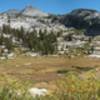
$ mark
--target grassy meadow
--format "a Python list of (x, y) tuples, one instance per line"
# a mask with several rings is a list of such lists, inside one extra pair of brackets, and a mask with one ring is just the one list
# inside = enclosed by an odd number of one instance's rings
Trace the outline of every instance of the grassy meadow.
[[(27, 57), (23, 55), (19, 55), (14, 59), (0, 60), (0, 100), (100, 100), (100, 59), (91, 58), (87, 57), (79, 57), (69, 58), (66, 56), (52, 56), (32, 57)], [(30, 87), (45, 88), (48, 90), (48, 94), (44, 96), (42, 96), (32, 97), (27, 91)], [(20, 95), (19, 96), (18, 91), (20, 91)]]

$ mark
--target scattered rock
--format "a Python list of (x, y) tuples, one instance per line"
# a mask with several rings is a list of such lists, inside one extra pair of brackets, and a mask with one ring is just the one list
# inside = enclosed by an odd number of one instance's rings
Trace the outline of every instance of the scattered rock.
[(100, 58), (100, 55), (92, 54), (90, 55), (89, 56), (89, 57), (96, 58)]
[(5, 60), (7, 58), (5, 57), (0, 57), (1, 60)]
[(39, 54), (37, 53), (32, 52), (28, 52), (27, 54), (26, 52), (26, 56), (31, 56), (32, 57), (39, 56)]
[(7, 56), (8, 59), (14, 59), (15, 55), (14, 53), (9, 53)]
[(39, 89), (40, 88), (32, 88), (28, 90), (30, 94), (34, 97), (35, 96), (45, 96), (47, 93), (48, 92), (47, 89), (43, 88)]
[(4, 53), (8, 53), (8, 49), (4, 49)]

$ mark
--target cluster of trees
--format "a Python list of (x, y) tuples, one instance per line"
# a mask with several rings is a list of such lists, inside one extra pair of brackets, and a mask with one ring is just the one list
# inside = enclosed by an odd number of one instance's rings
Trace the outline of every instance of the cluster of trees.
[(0, 36), (0, 45), (5, 47), (5, 48), (9, 50), (9, 52), (13, 50), (13, 44), (10, 38), (6, 38), (2, 36)]
[[(24, 31), (24, 28), (22, 27), (19, 29), (13, 29), (8, 25), (4, 25), (2, 28), (1, 33), (4, 34), (11, 35), (11, 36), (10, 38), (6, 38), (2, 36), (4, 35), (1, 35), (0, 40), (0, 45), (4, 45), (3, 44), (7, 46), (5, 47), (9, 50), (13, 50), (15, 44), (12, 42), (12, 38), (15, 38), (17, 42), (18, 40), (19, 42), (20, 44), (26, 48), (28, 48), (30, 51), (37, 52), (44, 55), (51, 54), (55, 53), (57, 48), (57, 37), (54, 32), (52, 32), (48, 33), (45, 29), (45, 31), (41, 31), (41, 29), (38, 33), (36, 30), (31, 31), (33, 32), (28, 32)], [(20, 43), (20, 41), (21, 41), (23, 42)]]
[(38, 36), (36, 31), (30, 32), (32, 33), (27, 33), (27, 37), (25, 38), (23, 39), (25, 40), (23, 40), (26, 46), (31, 50), (36, 51), (34, 52), (39, 52), (41, 54), (52, 54), (56, 52), (57, 42), (56, 35), (52, 32), (48, 34), (47, 35), (47, 31), (42, 32), (41, 29), (38, 34)]

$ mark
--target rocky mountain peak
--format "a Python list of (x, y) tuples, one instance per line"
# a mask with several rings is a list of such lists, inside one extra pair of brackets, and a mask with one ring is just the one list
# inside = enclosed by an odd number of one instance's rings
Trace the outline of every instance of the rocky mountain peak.
[(71, 12), (63, 16), (61, 20), (63, 24), (64, 24), (69, 27), (74, 27), (80, 29), (81, 28), (82, 29), (86, 29), (86, 34), (91, 35), (96, 35), (100, 34), (100, 12), (96, 11), (97, 10), (85, 9), (76, 9)]
[(14, 9), (10, 9), (6, 11), (1, 14), (6, 14), (10, 16), (14, 16), (18, 14), (20, 12), (18, 10)]
[(74, 16), (77, 16), (84, 17), (84, 19), (90, 19), (99, 18), (100, 17), (100, 13), (98, 11), (89, 9), (75, 9), (77, 10), (73, 10), (70, 14)]
[(71, 12), (71, 14), (75, 14), (88, 13), (96, 13), (98, 11), (89, 9), (79, 8), (81, 9), (76, 9)]
[(48, 16), (48, 14), (43, 12), (38, 9), (33, 7), (30, 5), (28, 6), (27, 6), (20, 12), (24, 15), (31, 16)]

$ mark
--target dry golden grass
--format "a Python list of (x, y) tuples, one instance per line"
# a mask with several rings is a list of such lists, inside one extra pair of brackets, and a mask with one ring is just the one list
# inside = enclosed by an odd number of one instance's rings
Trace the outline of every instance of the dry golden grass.
[[(91, 73), (89, 70), (89, 75), (87, 71), (83, 71), (84, 67), (85, 68), (87, 69), (89, 67), (93, 68), (98, 67), (99, 69), (100, 63), (100, 59), (96, 59), (85, 57), (81, 57), (69, 58), (65, 56), (51, 56), (33, 57), (28, 57), (21, 55), (19, 57), (18, 55), (15, 59), (9, 60), (0, 60), (0, 85), (4, 85), (10, 83), (12, 83), (14, 80), (18, 82), (17, 83), (18, 85), (20, 81), (22, 85), (23, 84), (26, 82), (29, 82), (29, 84), (35, 87), (44, 88), (46, 88), (51, 92), (55, 91), (57, 88), (57, 83), (55, 82), (62, 80), (64, 78), (65, 78), (66, 71), (70, 71), (69, 72), (74, 70), (75, 72), (77, 71), (79, 73), (80, 77), (85, 78), (83, 77), (87, 78), (87, 76), (91, 75), (92, 74), (92, 70)], [(98, 77), (99, 72), (97, 73), (96, 71)], [(64, 73), (62, 72), (65, 71)], [(82, 73), (79, 72), (81, 72), (82, 70)], [(57, 73), (60, 72), (62, 73)], [(94, 73), (93, 74), (94, 76)]]
[[(57, 57), (52, 56), (34, 57), (26, 57), (21, 55), (21, 56), (16, 57), (15, 59), (9, 60), (1, 60), (0, 63), (0, 76), (5, 75), (9, 76), (11, 78), (20, 79), (18, 80), (27, 81), (40, 82), (49, 81), (53, 81), (53, 80), (61, 78), (63, 76), (58, 75), (57, 71), (60, 70), (71, 70), (76, 68), (76, 66), (83, 67), (81, 68), (88, 67), (99, 67), (100, 65), (100, 59), (96, 59), (85, 57), (78, 57), (72, 58), (70, 59), (64, 56), (57, 56)], [(1, 77), (0, 79), (1, 81)]]

